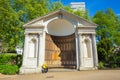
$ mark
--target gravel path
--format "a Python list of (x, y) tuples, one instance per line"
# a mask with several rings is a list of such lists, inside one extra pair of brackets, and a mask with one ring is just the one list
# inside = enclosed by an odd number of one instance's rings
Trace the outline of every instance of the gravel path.
[(2, 78), (0, 74), (0, 80), (120, 80), (120, 70), (96, 70), (94, 71), (68, 71), (54, 72), (50, 72), (42, 74), (43, 73), (36, 74), (32, 74), (18, 75), (11, 75), (7, 76), (9, 75), (5, 76), (7, 75), (2, 75)]

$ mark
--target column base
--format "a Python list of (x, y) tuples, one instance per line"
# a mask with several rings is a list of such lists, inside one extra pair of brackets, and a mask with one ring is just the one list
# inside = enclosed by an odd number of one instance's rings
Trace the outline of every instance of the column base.
[(21, 67), (20, 70), (19, 74), (24, 74), (37, 73), (41, 73), (41, 67), (32, 68), (28, 67)]
[(99, 68), (95, 67), (80, 67), (80, 70), (97, 70)]

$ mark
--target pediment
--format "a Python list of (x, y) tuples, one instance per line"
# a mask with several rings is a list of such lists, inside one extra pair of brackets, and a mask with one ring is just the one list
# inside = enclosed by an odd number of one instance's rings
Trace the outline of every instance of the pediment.
[(46, 21), (54, 18), (66, 18), (72, 22), (75, 22), (82, 27), (95, 27), (98, 25), (94, 23), (80, 17), (70, 13), (62, 9), (59, 10), (55, 11), (48, 14), (44, 16), (40, 17), (39, 17), (28, 22), (23, 25), (25, 27), (44, 27)]

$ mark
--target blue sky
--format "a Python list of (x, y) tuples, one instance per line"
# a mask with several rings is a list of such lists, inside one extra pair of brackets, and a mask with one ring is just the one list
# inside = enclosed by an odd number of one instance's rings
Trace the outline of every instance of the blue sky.
[[(61, 0), (62, 3), (67, 6), (71, 3), (69, 2), (85, 2), (86, 6), (86, 8), (89, 12), (89, 15), (92, 16), (99, 10), (106, 10), (107, 8), (111, 8), (116, 14), (120, 16), (120, 0)], [(53, 1), (59, 1), (57, 0), (50, 0)]]

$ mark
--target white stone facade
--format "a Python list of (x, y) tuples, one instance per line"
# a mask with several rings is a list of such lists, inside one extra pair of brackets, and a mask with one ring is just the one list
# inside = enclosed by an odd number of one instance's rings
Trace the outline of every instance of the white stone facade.
[(96, 46), (96, 42), (95, 33), (96, 35), (95, 29), (97, 25), (93, 23), (79, 17), (68, 12), (64, 10), (61, 9), (54, 12), (47, 14), (46, 16), (40, 17), (29, 22), (23, 25), (25, 29), (25, 37), (24, 50), (22, 67), (20, 68), (20, 72), (21, 74), (28, 73), (37, 73), (41, 72), (41, 67), (43, 64), (45, 60), (45, 39), (46, 33), (59, 36), (69, 35), (75, 33), (76, 47), (76, 64), (77, 62), (76, 70), (90, 70), (97, 69), (98, 63), (98, 59)]

